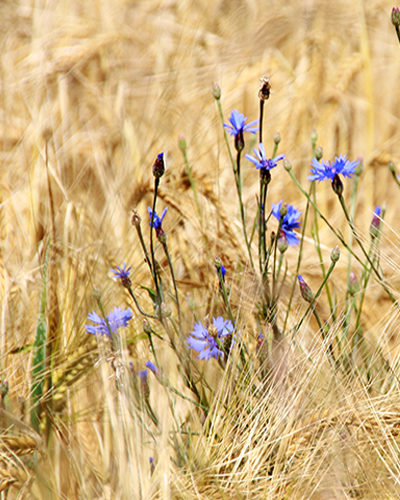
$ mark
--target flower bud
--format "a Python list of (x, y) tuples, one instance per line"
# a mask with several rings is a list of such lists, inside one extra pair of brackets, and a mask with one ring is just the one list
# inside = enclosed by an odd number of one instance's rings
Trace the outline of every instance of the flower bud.
[(285, 253), (288, 247), (288, 244), (286, 236), (284, 232), (285, 231), (281, 231), (277, 241), (277, 247), (281, 254)]
[(102, 299), (101, 298), (102, 294), (101, 289), (95, 286), (92, 293), (93, 295), (94, 300), (97, 302)]
[(301, 294), (304, 300), (310, 303), (312, 303), (314, 299), (314, 296), (312, 292), (310, 287), (308, 285), (303, 279), (301, 275), (298, 275), (298, 278), (300, 289)]
[(388, 164), (389, 169), (392, 173), (396, 173), (396, 167), (394, 163), (392, 162), (394, 161), (390, 161)]
[(139, 383), (139, 387), (142, 394), (145, 400), (148, 400), (150, 395), (150, 390), (148, 382), (148, 370), (143, 370), (138, 372)]
[(315, 128), (312, 132), (310, 137), (312, 144), (316, 144), (316, 143), (318, 139), (318, 134)]
[(281, 206), (280, 210), (280, 214), (281, 218), (283, 218), (287, 215), (288, 211), (288, 208), (286, 203), (283, 203)]
[(219, 86), (215, 81), (212, 86), (212, 90), (213, 96), (216, 100), (220, 100), (221, 96), (221, 90)]
[(398, 6), (394, 6), (392, 9), (391, 16), (391, 20), (393, 25), (397, 28), (400, 26), (400, 10)]
[(138, 229), (139, 229), (141, 224), (141, 218), (139, 214), (136, 210), (136, 208), (132, 211), (131, 224)]
[(245, 144), (244, 139), (243, 132), (241, 129), (235, 136), (235, 138), (234, 143), (236, 151), (240, 152), (243, 151)]
[(5, 380), (4, 380), (0, 382), (0, 398), (3, 400), (8, 393), (9, 391), (9, 383)]
[(340, 257), (340, 251), (339, 246), (335, 246), (331, 253), (330, 258), (333, 263), (335, 263), (339, 261)]
[(361, 156), (359, 157), (358, 158), (358, 163), (354, 171), (356, 176), (361, 176), (364, 167), (363, 166), (363, 160)]
[(371, 238), (375, 238), (379, 236), (381, 223), (380, 214), (381, 216), (381, 207), (377, 206), (375, 210), (373, 218), (371, 222), (369, 231), (371, 236)]
[(171, 317), (172, 313), (171, 308), (164, 302), (162, 302), (161, 307), (162, 312), (163, 316), (167, 317)]
[(281, 141), (281, 136), (279, 132), (276, 132), (273, 138), (275, 146), (276, 145), (278, 145)]
[(289, 172), (292, 170), (292, 165), (290, 161), (286, 159), (285, 159), (283, 163), (284, 168)]
[(165, 167), (164, 160), (163, 155), (164, 157), (164, 153), (159, 153), (153, 165), (153, 176), (156, 178), (160, 178), (164, 175), (165, 171)]
[(349, 290), (350, 295), (354, 296), (358, 291), (359, 289), (359, 283), (357, 278), (354, 272), (351, 272), (350, 274), (349, 285)]
[(261, 85), (258, 94), (258, 96), (260, 100), (264, 101), (268, 100), (271, 94), (271, 85), (268, 77), (263, 76), (260, 80)]
[(180, 135), (178, 141), (178, 145), (181, 151), (184, 152), (186, 151), (187, 147), (187, 143), (185, 137), (182, 135)]
[(335, 194), (336, 194), (339, 196), (341, 196), (343, 192), (343, 184), (338, 174), (335, 174), (335, 175), (332, 181), (332, 188)]
[(150, 476), (152, 476), (155, 470), (155, 462), (153, 457), (149, 457), (150, 469)]
[(315, 157), (319, 162), (322, 159), (323, 155), (323, 148), (321, 146), (317, 146), (315, 149)]
[(150, 322), (145, 318), (144, 317), (143, 324), (143, 330), (146, 334), (150, 335), (152, 332), (152, 328)]

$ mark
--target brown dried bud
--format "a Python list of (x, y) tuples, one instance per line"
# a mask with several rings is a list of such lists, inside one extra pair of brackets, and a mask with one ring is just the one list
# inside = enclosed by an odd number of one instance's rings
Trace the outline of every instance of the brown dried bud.
[(263, 101), (268, 100), (271, 94), (271, 87), (270, 83), (269, 78), (268, 78), (264, 76), (260, 79), (261, 85), (258, 94), (259, 99)]

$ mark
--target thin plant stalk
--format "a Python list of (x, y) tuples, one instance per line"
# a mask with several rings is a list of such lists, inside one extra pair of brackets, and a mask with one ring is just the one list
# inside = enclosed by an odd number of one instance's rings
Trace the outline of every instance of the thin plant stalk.
[(178, 313), (179, 325), (182, 332), (182, 330), (181, 310), (178, 293), (177, 285), (174, 270), (166, 241), (162, 241), (163, 248), (166, 255), (170, 270), (173, 282), (174, 290)]

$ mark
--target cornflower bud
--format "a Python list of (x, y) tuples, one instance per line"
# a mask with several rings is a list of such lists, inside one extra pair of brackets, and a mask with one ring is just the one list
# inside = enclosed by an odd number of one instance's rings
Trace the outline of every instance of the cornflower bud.
[(270, 183), (271, 179), (271, 175), (270, 170), (264, 169), (260, 169), (260, 179), (262, 183), (262, 184), (267, 185)]
[(164, 153), (159, 153), (153, 165), (152, 172), (153, 170), (153, 176), (156, 178), (160, 178), (164, 175), (165, 171), (165, 167), (164, 160), (163, 155), (164, 157)]
[(172, 313), (171, 308), (164, 302), (162, 302), (161, 307), (162, 312), (163, 316), (167, 317), (171, 317)]
[(338, 174), (336, 174), (333, 178), (332, 184), (332, 188), (335, 194), (336, 194), (339, 196), (341, 196), (343, 192), (343, 184)]
[(315, 157), (317, 160), (318, 161), (322, 159), (323, 155), (323, 148), (321, 146), (317, 146), (315, 149)]
[(155, 462), (153, 457), (149, 457), (150, 469), (150, 476), (152, 476), (155, 470)]
[(358, 164), (357, 164), (354, 172), (356, 176), (360, 177), (363, 171), (363, 161), (362, 157), (358, 157)]
[(148, 382), (148, 370), (143, 370), (138, 372), (139, 383), (139, 387), (142, 394), (145, 400), (148, 400), (150, 395), (150, 388)]
[(289, 172), (292, 170), (292, 165), (290, 161), (286, 159), (285, 159), (283, 163), (284, 168)]
[(184, 152), (186, 151), (187, 147), (187, 143), (185, 137), (182, 135), (180, 135), (178, 141), (178, 145), (181, 151)]
[(268, 100), (271, 94), (271, 85), (269, 80), (270, 79), (264, 76), (260, 79), (261, 85), (258, 94), (259, 99), (263, 101), (264, 101)]
[(310, 287), (308, 285), (303, 279), (301, 275), (298, 275), (298, 278), (300, 289), (301, 294), (304, 300), (310, 303), (312, 303), (314, 299), (314, 296), (312, 292)]
[(349, 285), (349, 291), (350, 295), (354, 296), (358, 291), (359, 289), (359, 283), (357, 278), (354, 272), (351, 272), (350, 274)]
[(392, 173), (396, 173), (396, 167), (394, 163), (392, 162), (394, 161), (390, 161), (388, 164), (389, 169)]
[(316, 144), (316, 143), (318, 139), (318, 134), (315, 128), (312, 132), (310, 137), (312, 144)]
[(145, 318), (144, 317), (143, 324), (143, 330), (146, 334), (150, 335), (152, 332), (152, 328), (150, 322)]
[(136, 207), (132, 212), (131, 224), (138, 229), (140, 228), (141, 222), (141, 218), (139, 214), (136, 210)]
[(285, 253), (288, 247), (288, 244), (286, 236), (284, 232), (285, 231), (281, 231), (277, 241), (277, 247), (281, 254)]
[(335, 263), (339, 261), (340, 257), (340, 251), (339, 246), (335, 246), (331, 253), (330, 258), (333, 263)]
[(288, 208), (286, 203), (283, 203), (281, 206), (280, 210), (280, 214), (281, 218), (283, 218), (287, 215), (288, 211)]
[(377, 206), (375, 210), (373, 218), (371, 222), (369, 231), (371, 236), (373, 239), (379, 236), (381, 223), (380, 214), (381, 216), (381, 207)]
[(9, 391), (9, 383), (5, 380), (4, 380), (0, 382), (0, 398), (3, 400), (8, 393)]
[(394, 6), (392, 9), (391, 16), (391, 20), (393, 25), (397, 28), (399, 28), (400, 24), (400, 10), (398, 6)]
[(278, 145), (281, 141), (281, 136), (279, 132), (276, 132), (273, 138), (275, 146), (276, 145)]
[(102, 294), (101, 289), (95, 286), (92, 293), (93, 295), (94, 300), (97, 302), (102, 299), (101, 298)]
[(212, 90), (213, 96), (216, 100), (220, 100), (221, 96), (221, 90), (218, 84), (219, 83), (214, 82), (212, 86)]
[(235, 145), (235, 149), (239, 152), (243, 151), (245, 145), (244, 141), (243, 132), (241, 129), (235, 136), (234, 145)]

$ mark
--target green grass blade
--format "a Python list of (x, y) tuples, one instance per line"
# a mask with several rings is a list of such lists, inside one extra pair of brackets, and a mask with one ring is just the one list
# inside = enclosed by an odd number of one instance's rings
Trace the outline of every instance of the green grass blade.
[(49, 254), (50, 246), (48, 242), (44, 263), (42, 279), (42, 286), (36, 332), (33, 348), (32, 379), (32, 399), (31, 422), (34, 429), (39, 432), (40, 408), (39, 403), (42, 396), (44, 386), (46, 363), (46, 352), (47, 334), (46, 317), (47, 295), (47, 278)]

